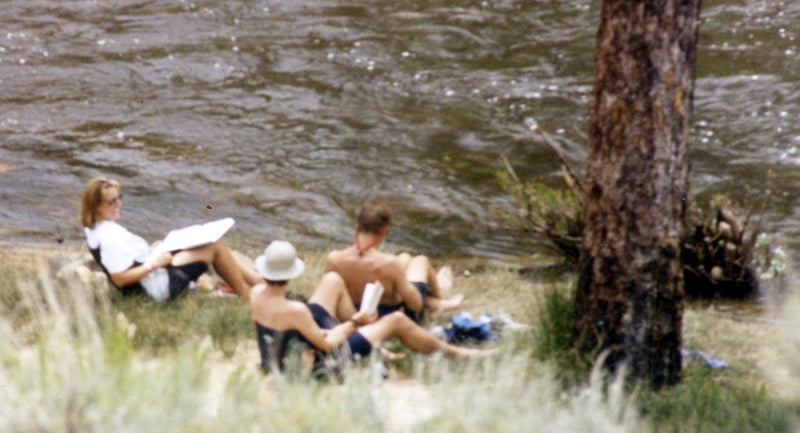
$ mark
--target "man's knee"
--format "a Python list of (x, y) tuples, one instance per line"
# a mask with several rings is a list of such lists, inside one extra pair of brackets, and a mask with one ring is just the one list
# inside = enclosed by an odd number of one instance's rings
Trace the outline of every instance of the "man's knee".
[(424, 255), (420, 254), (421, 255), (416, 255), (411, 258), (411, 263), (417, 266), (422, 266), (420, 267), (426, 268), (430, 266), (430, 261), (428, 257)]
[(333, 285), (344, 286), (344, 281), (340, 274), (336, 272), (332, 271), (327, 271), (329, 272), (325, 272), (321, 278), (321, 284), (329, 285)]
[(398, 310), (384, 316), (389, 319), (394, 326), (399, 328), (404, 326), (413, 325), (413, 321), (402, 311)]

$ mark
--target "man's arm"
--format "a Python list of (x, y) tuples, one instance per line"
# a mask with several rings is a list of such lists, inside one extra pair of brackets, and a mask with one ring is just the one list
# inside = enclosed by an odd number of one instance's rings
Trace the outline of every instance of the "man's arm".
[(351, 320), (347, 320), (329, 329), (323, 329), (318, 326), (307, 307), (303, 306), (302, 309), (292, 311), (292, 317), (291, 322), (296, 324), (296, 330), (311, 343), (315, 347), (327, 353), (331, 352), (343, 343), (351, 334), (355, 332), (362, 321), (366, 323), (366, 319), (360, 316)]

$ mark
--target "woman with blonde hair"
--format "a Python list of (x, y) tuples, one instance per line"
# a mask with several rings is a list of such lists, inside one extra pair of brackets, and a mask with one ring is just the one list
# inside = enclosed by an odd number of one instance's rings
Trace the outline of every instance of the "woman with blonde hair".
[(238, 261), (223, 239), (190, 249), (162, 252), (157, 252), (142, 238), (132, 233), (117, 222), (120, 217), (122, 205), (122, 191), (119, 181), (97, 176), (86, 184), (82, 196), (80, 218), (84, 228), (87, 245), (94, 258), (109, 278), (112, 284), (124, 294), (145, 293), (160, 303), (176, 297), (211, 266), (238, 295), (246, 301), (249, 296), (249, 288), (261, 280), (257, 272)]

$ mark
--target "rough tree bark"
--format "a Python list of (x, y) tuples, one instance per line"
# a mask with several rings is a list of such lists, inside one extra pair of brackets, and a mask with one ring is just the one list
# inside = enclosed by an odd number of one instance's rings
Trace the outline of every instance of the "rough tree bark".
[(589, 155), (585, 188), (585, 218), (582, 246), (584, 271), (578, 289), (576, 329), (581, 342), (608, 355), (604, 363), (612, 372), (623, 366), (632, 377), (649, 380), (654, 388), (679, 382), (681, 373), (681, 332), (684, 295), (680, 257), (680, 232), (687, 205), (689, 178), (688, 142), (694, 83), (700, 0), (603, 0), (597, 40), (594, 98), (591, 114)]

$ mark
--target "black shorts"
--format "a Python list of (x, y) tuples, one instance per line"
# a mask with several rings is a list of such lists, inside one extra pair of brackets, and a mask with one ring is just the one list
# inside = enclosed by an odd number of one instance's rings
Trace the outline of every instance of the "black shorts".
[(170, 299), (174, 298), (184, 291), (188, 287), (190, 283), (196, 281), (199, 277), (201, 275), (206, 272), (209, 268), (207, 263), (201, 261), (179, 266), (168, 266), (166, 267), (169, 277), (169, 283)]
[[(371, 344), (363, 335), (358, 332), (355, 332), (346, 339), (350, 350), (350, 354), (353, 358), (357, 355), (363, 358), (368, 357), (372, 348)], [(312, 303), (307, 305), (316, 323), (323, 329), (329, 329), (336, 325), (337, 321), (321, 306), (318, 304)]]

